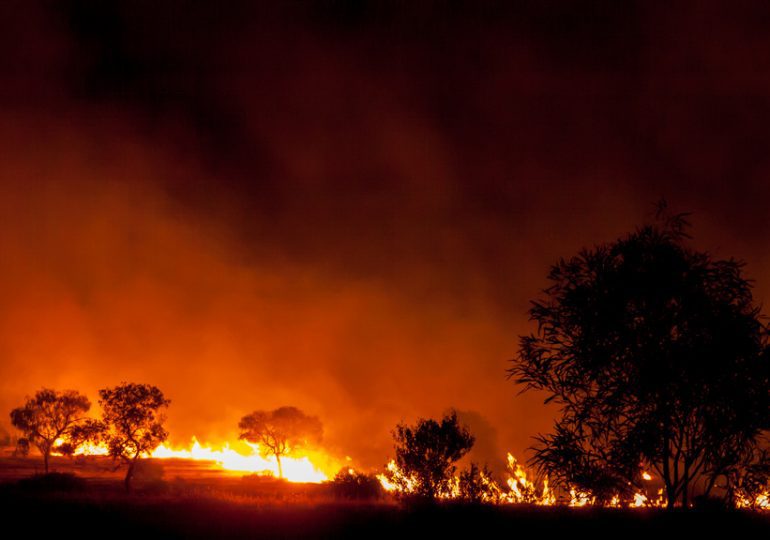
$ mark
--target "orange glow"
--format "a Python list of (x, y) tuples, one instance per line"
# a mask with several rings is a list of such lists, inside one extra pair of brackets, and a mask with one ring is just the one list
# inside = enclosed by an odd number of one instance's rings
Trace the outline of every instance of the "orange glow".
[[(278, 477), (278, 469), (276, 459), (264, 458), (259, 451), (259, 445), (245, 442), (250, 451), (245, 454), (232, 449), (229, 443), (225, 443), (220, 449), (214, 449), (210, 446), (202, 446), (194, 437), (189, 449), (174, 449), (164, 444), (160, 446), (152, 453), (151, 457), (160, 459), (171, 458), (179, 458), (214, 462), (218, 468), (227, 471), (270, 475)], [(283, 475), (286, 480), (296, 482), (320, 483), (328, 480), (331, 475), (324, 472), (310, 460), (308, 455), (300, 457), (282, 457)]]
[[(531, 504), (541, 506), (550, 506), (560, 504), (572, 507), (592, 506), (598, 504), (596, 498), (592, 494), (573, 487), (569, 489), (568, 497), (560, 499), (549, 486), (548, 477), (543, 478), (540, 489), (533, 481), (528, 479), (528, 473), (512, 454), (507, 453), (508, 477), (502, 487), (496, 480), (482, 471), (480, 475), (482, 488), (481, 501), (494, 504)], [(194, 436), (188, 448), (176, 448), (163, 444), (156, 448), (149, 457), (156, 459), (186, 459), (210, 463), (214, 469), (231, 472), (278, 476), (276, 460), (260, 455), (259, 445), (241, 441), (235, 444), (244, 447), (237, 451), (227, 442), (217, 448), (207, 444), (201, 444)], [(303, 456), (282, 458), (284, 478), (289, 482), (320, 483), (328, 481), (341, 466), (341, 462), (320, 451), (307, 451)], [(400, 469), (392, 459), (386, 466), (387, 473), (375, 475), (385, 491), (391, 493), (402, 492), (408, 494), (416, 493), (418, 480)], [(666, 506), (664, 491), (661, 487), (653, 500), (646, 490), (635, 492), (630, 499), (622, 499), (618, 493), (603, 505), (612, 508), (662, 508)], [(737, 492), (735, 504), (736, 508), (770, 511), (770, 489), (752, 497)], [(78, 447), (72, 455), (77, 456), (107, 456), (109, 451), (103, 444), (95, 445), (90, 443)], [(455, 499), (461, 497), (459, 476), (455, 476), (450, 481), (448, 491), (438, 495), (443, 499)], [(653, 481), (654, 477), (644, 470), (640, 476), (647, 482)], [(349, 475), (356, 471), (348, 465)]]
[(770, 488), (766, 491), (759, 494), (753, 498), (747, 497), (743, 495), (739, 495), (736, 501), (736, 505), (738, 508), (742, 508), (758, 510), (770, 511)]
[[(189, 448), (174, 448), (163, 443), (151, 453), (150, 457), (156, 459), (187, 459), (212, 463), (214, 468), (235, 473), (247, 473), (267, 475), (278, 477), (278, 467), (274, 458), (265, 458), (260, 454), (259, 445), (242, 441), (238, 442), (245, 448), (245, 452), (233, 449), (229, 443), (225, 443), (219, 448), (201, 444), (194, 436)], [(336, 460), (318, 451), (308, 451), (305, 455), (297, 457), (282, 456), (283, 475), (286, 480), (293, 482), (318, 483), (326, 481), (332, 476), (336, 466)], [(78, 447), (74, 453), (75, 456), (101, 456), (108, 455), (108, 449), (103, 445), (86, 444)]]

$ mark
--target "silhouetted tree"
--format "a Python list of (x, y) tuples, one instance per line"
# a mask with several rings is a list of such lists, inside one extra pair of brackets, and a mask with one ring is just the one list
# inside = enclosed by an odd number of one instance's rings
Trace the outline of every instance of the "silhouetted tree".
[(136, 464), (143, 455), (148, 455), (169, 437), (163, 425), (165, 418), (163, 411), (167, 408), (170, 402), (157, 387), (145, 384), (123, 383), (113, 388), (106, 388), (99, 391), (100, 398), (99, 402), (103, 412), (102, 423), (91, 422), (84, 428), (89, 430), (88, 437), (104, 441), (112, 457), (121, 461), (127, 465), (127, 471), (124, 481), (126, 491), (130, 491)]
[(289, 406), (285, 406), (271, 411), (256, 411), (243, 417), (239, 423), (240, 439), (259, 444), (260, 452), (265, 456), (275, 456), (277, 463), (279, 477), (283, 479), (283, 471), (281, 457), (290, 455), (310, 444), (319, 442), (322, 435), (322, 425), (317, 417), (307, 415), (297, 408)]
[(770, 479), (770, 452), (767, 448), (755, 449), (755, 450), (740, 466), (736, 466), (726, 473), (729, 479), (729, 501), (733, 504), (740, 503), (745, 506), (756, 507), (758, 503), (767, 505), (766, 495), (768, 491)]
[(553, 433), (539, 437), (533, 462), (553, 479), (592, 492), (600, 499), (640, 486), (641, 466), (653, 468), (664, 481), (669, 507), (679, 500), (686, 507), (695, 491), (708, 494), (719, 477), (729, 483), (737, 470), (751, 462), (762, 431), (770, 426), (770, 362), (767, 330), (752, 299), (751, 284), (742, 274), (743, 263), (733, 260), (716, 260), (709, 254), (688, 248), (686, 214), (670, 216), (661, 211), (658, 221), (611, 243), (584, 250), (570, 259), (560, 261), (551, 269), (545, 299), (534, 302), (529, 314), (539, 327), (536, 333), (521, 338), (521, 347), (510, 373), (526, 389), (545, 390), (562, 411)]
[(425, 499), (432, 500), (441, 495), (450, 493), (456, 469), (454, 464), (470, 450), (474, 442), (474, 438), (465, 426), (460, 425), (455, 410), (443, 416), (441, 422), (431, 419), (419, 419), (414, 427), (398, 424), (393, 434), (395, 442), (396, 464), (402, 474), (392, 478), (403, 493), (410, 492)]
[[(13, 409), (10, 414), (12, 424), (23, 433), (27, 446), (31, 444), (37, 447), (43, 456), (45, 473), (49, 473), (49, 460), (51, 452), (61, 444), (66, 441), (72, 429), (84, 419), (84, 415), (90, 408), (90, 402), (87, 397), (73, 390), (59, 392), (51, 389), (43, 388), (36, 393), (33, 398), (28, 398), (23, 406)], [(19, 448), (23, 448), (24, 444), (20, 439)]]
[(30, 445), (28, 439), (22, 437), (17, 439), (13, 454), (14, 457), (25, 457), (29, 455), (30, 449)]

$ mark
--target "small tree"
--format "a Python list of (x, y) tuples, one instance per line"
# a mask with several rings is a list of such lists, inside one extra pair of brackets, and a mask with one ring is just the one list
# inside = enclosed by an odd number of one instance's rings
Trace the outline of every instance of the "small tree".
[(99, 390), (100, 402), (103, 412), (102, 425), (91, 424), (88, 429), (106, 443), (110, 456), (126, 464), (128, 468), (124, 481), (126, 491), (130, 491), (132, 478), (138, 461), (144, 455), (148, 455), (168, 438), (168, 433), (163, 426), (165, 419), (163, 412), (170, 402), (157, 387), (145, 384), (123, 383), (115, 387)]
[(279, 477), (283, 479), (283, 473), (281, 457), (290, 455), (310, 444), (319, 442), (322, 435), (322, 425), (317, 417), (307, 415), (297, 408), (289, 406), (285, 406), (271, 411), (256, 411), (243, 417), (239, 423), (240, 439), (259, 444), (260, 452), (265, 456), (275, 456), (277, 464)]
[(584, 251), (552, 267), (544, 299), (533, 302), (529, 315), (537, 324), (537, 333), (521, 338), (521, 350), (510, 373), (524, 388), (547, 391), (548, 399), (561, 406), (561, 415), (552, 434), (540, 436), (533, 461), (555, 481), (593, 493), (600, 500), (641, 486), (642, 466), (655, 470), (664, 483), (669, 507), (679, 501), (686, 508), (694, 495), (709, 495), (720, 476), (729, 485), (753, 461), (762, 432), (770, 427), (770, 356), (768, 352), (768, 331), (752, 298), (751, 283), (742, 274), (742, 264), (734, 260), (716, 260), (708, 253), (689, 248), (685, 216), (659, 213), (659, 223), (645, 226), (614, 242)]
[(451, 410), (440, 422), (432, 419), (419, 419), (414, 427), (398, 424), (393, 434), (395, 442), (396, 465), (401, 474), (394, 476), (395, 483), (403, 493), (409, 492), (429, 500), (450, 493), (456, 469), (455, 463), (471, 449), (475, 440), (466, 427), (459, 424), (456, 412)]
[(335, 476), (331, 483), (331, 489), (336, 498), (344, 499), (363, 500), (369, 500), (381, 498), (384, 493), (383, 488), (378, 478), (374, 475), (356, 471), (348, 467), (343, 467)]
[[(90, 402), (86, 396), (74, 390), (60, 392), (50, 389), (44, 388), (39, 391), (22, 406), (12, 410), (10, 414), (12, 424), (23, 433), (27, 446), (31, 444), (37, 447), (43, 456), (45, 473), (49, 473), (49, 460), (51, 452), (57, 449), (58, 445), (65, 443), (74, 427), (86, 417), (82, 416), (90, 409)], [(19, 447), (23, 447), (25, 443), (20, 440)]]

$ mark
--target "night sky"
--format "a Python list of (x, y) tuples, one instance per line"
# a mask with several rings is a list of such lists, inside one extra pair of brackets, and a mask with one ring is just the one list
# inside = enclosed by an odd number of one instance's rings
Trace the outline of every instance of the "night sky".
[(232, 440), (240, 417), (253, 409), (295, 405), (323, 420), (327, 449), (365, 466), (381, 466), (392, 452), (390, 431), (396, 423), (457, 408), (478, 437), (477, 459), (503, 459), (507, 449), (522, 456), (533, 435), (549, 428), (553, 414), (537, 395), (521, 395), (505, 374), (521, 334), (534, 330), (526, 318), (529, 303), (545, 285), (549, 265), (585, 246), (615, 239), (652, 217), (655, 203), (664, 196), (674, 210), (692, 212), (694, 245), (717, 256), (743, 259), (760, 303), (770, 296), (770, 5), (762, 2), (410, 2), (247, 2), (141, 1), (111, 2), (10, 0), (0, 3), (0, 410), (8, 411), (41, 386), (80, 389), (96, 400), (96, 389), (126, 380), (157, 384), (172, 401), (168, 421), (172, 442)]

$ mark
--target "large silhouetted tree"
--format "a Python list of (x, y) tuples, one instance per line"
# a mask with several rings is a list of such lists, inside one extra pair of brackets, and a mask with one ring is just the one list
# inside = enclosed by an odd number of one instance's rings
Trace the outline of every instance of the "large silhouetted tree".
[(768, 354), (768, 331), (752, 299), (751, 284), (742, 274), (742, 262), (718, 259), (690, 247), (685, 215), (668, 216), (660, 214), (657, 221), (613, 242), (588, 249), (552, 267), (544, 299), (533, 302), (529, 315), (537, 324), (537, 332), (521, 338), (521, 349), (509, 373), (527, 389), (543, 390), (562, 410), (553, 433), (538, 437), (534, 462), (554, 480), (590, 491), (600, 498), (639, 486), (642, 467), (651, 467), (662, 477), (670, 507), (678, 500), (686, 507), (694, 494), (709, 494), (718, 482), (729, 489), (758, 453), (757, 448), (762, 432), (770, 426), (770, 358)]
[(429, 500), (451, 492), (452, 483), (456, 469), (455, 463), (471, 449), (475, 440), (467, 428), (459, 423), (456, 412), (452, 410), (439, 421), (432, 419), (419, 419), (413, 427), (399, 423), (393, 433), (395, 443), (396, 465), (399, 471), (398, 475), (393, 476), (392, 480), (402, 492), (414, 494)]
[(239, 423), (240, 439), (259, 444), (260, 452), (266, 456), (275, 456), (277, 463), (279, 477), (283, 478), (283, 471), (281, 457), (290, 455), (310, 444), (319, 442), (322, 435), (322, 425), (317, 417), (307, 415), (295, 407), (286, 406), (270, 411), (256, 411), (243, 417)]
[(99, 436), (106, 444), (112, 457), (122, 461), (128, 466), (124, 482), (125, 488), (129, 492), (136, 464), (142, 456), (148, 455), (168, 438), (168, 433), (163, 426), (165, 419), (164, 412), (170, 402), (157, 387), (145, 384), (123, 383), (115, 387), (99, 390), (100, 399), (99, 403), (103, 412), (101, 428), (92, 423), (88, 428), (94, 433), (99, 432)]
[(66, 444), (72, 430), (83, 420), (91, 405), (87, 397), (73, 390), (68, 390), (61, 392), (44, 388), (35, 393), (34, 397), (28, 398), (23, 406), (13, 409), (10, 414), (12, 425), (22, 432), (27, 443), (36, 446), (43, 456), (45, 473), (48, 473), (50, 455), (59, 445)]

